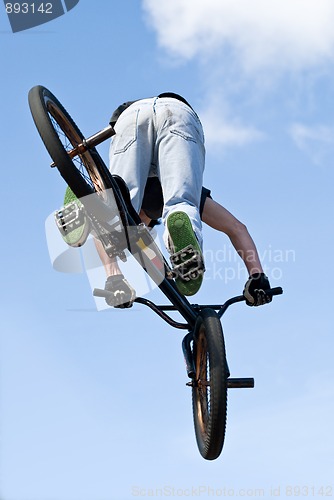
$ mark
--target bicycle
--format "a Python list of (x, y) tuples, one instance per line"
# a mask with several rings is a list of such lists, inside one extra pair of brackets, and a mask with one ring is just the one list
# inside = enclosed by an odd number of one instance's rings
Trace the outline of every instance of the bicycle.
[[(114, 135), (115, 131), (110, 125), (86, 139), (69, 114), (55, 96), (43, 86), (34, 86), (29, 93), (29, 105), (35, 124), (43, 142), (53, 161), (50, 167), (56, 167), (67, 184), (82, 203), (83, 208), (90, 221), (94, 233), (102, 243), (108, 255), (126, 260), (125, 250), (129, 251), (155, 283), (169, 301), (170, 305), (157, 305), (146, 298), (136, 297), (135, 302), (147, 306), (172, 327), (189, 331), (182, 340), (182, 347), (187, 373), (190, 380), (187, 384), (192, 390), (193, 418), (198, 449), (203, 458), (210, 460), (218, 459), (224, 444), (227, 414), (227, 391), (231, 388), (254, 388), (254, 378), (231, 378), (227, 360), (221, 318), (230, 305), (246, 300), (243, 295), (234, 297), (221, 304), (205, 305), (191, 304), (186, 297), (180, 294), (174, 281), (175, 273), (169, 265), (147, 229), (132, 206), (128, 190), (123, 180), (119, 177), (111, 174), (95, 147)], [(185, 322), (178, 322), (169, 315), (168, 311), (178, 311)], [(109, 292), (96, 288), (93, 293), (98, 297), (108, 297)], [(278, 287), (265, 291), (272, 296), (283, 293), (282, 288)], [(66, 225), (74, 221), (65, 219), (61, 222)]]

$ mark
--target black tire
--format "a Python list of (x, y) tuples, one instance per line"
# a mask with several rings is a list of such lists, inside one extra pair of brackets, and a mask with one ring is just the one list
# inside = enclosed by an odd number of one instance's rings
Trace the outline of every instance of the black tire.
[(208, 460), (213, 460), (219, 457), (223, 447), (225, 434), (227, 411), (227, 376), (228, 378), (224, 338), (220, 319), (214, 310), (208, 308), (202, 310), (197, 320), (194, 333), (193, 351), (195, 370), (195, 377), (192, 390), (193, 410), (194, 423), (197, 443), (201, 455)]
[(44, 144), (61, 175), (78, 198), (80, 198), (96, 192), (106, 201), (106, 189), (111, 188), (109, 171), (95, 148), (92, 148), (88, 151), (72, 159), (67, 153), (83, 141), (84, 137), (79, 129), (69, 114), (57, 99), (49, 90), (42, 86), (35, 86), (30, 90), (28, 98), (30, 108), (35, 124)]

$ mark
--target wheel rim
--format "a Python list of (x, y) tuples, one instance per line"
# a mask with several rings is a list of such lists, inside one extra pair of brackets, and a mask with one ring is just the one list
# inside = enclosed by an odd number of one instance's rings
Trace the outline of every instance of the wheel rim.
[(207, 342), (202, 328), (199, 334), (197, 345), (196, 356), (196, 408), (199, 426), (204, 440), (207, 435), (210, 420), (211, 402), (210, 373), (210, 364), (207, 349)]
[[(59, 107), (48, 96), (44, 96), (45, 105), (52, 125), (65, 151), (69, 152), (79, 144), (82, 142), (82, 137), (75, 129), (73, 125)], [(103, 180), (100, 175), (95, 165), (93, 158), (88, 151), (73, 158), (72, 161), (75, 165), (77, 170), (85, 181), (90, 187), (107, 201), (107, 197)]]

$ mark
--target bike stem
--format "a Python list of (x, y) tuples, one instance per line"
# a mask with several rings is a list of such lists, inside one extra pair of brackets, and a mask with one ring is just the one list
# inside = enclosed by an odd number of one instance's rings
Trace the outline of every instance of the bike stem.
[[(111, 137), (116, 133), (114, 129), (110, 124), (107, 127), (89, 137), (89, 138), (85, 139), (79, 144), (74, 148), (68, 152), (69, 157), (72, 159), (77, 156), (86, 152), (90, 149), (100, 144), (106, 140)], [(55, 163), (51, 163), (51, 167), (56, 167)]]

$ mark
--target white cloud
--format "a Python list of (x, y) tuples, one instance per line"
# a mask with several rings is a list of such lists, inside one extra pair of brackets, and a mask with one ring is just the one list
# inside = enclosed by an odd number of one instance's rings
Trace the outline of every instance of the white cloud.
[[(307, 76), (319, 78), (334, 68), (334, 0), (171, 0), (164, 2), (153, 0), (141, 0), (148, 21), (156, 33), (159, 46), (170, 56), (183, 61), (200, 62), (204, 108), (198, 110), (204, 126), (207, 143), (228, 146), (241, 146), (263, 139), (264, 135), (245, 118), (245, 111), (257, 107), (256, 116), (261, 116), (267, 111), (263, 104), (277, 82), (295, 82), (294, 95), (290, 94), (290, 101), (300, 90)], [(319, 127), (308, 128), (296, 123), (289, 132), (299, 148), (311, 156), (312, 161), (319, 164), (323, 162), (331, 143), (331, 130)], [(278, 77), (288, 73), (298, 77), (292, 80), (282, 80)], [(312, 81), (310, 86), (306, 91), (312, 91)]]
[(299, 123), (295, 123), (290, 128), (289, 132), (293, 140), (299, 149), (309, 156), (312, 162), (319, 166), (324, 165), (333, 164), (334, 146), (334, 127), (330, 127), (325, 125), (320, 124), (309, 126)]
[(252, 73), (269, 67), (278, 70), (300, 70), (334, 60), (334, 0), (205, 0), (171, 0), (164, 2), (153, 0), (143, 0), (143, 5), (150, 23), (156, 31), (159, 44), (171, 54), (186, 59), (191, 59), (199, 56), (219, 63), (217, 57), (222, 55), (224, 50), (232, 50), (234, 59), (246, 73)]
[(311, 141), (315, 141), (320, 142), (326, 144), (334, 144), (334, 128), (323, 125), (308, 126), (298, 123), (291, 126), (291, 134), (294, 140), (299, 147), (303, 148), (306, 142)]
[(204, 127), (206, 144), (212, 145), (231, 146), (242, 146), (255, 141), (263, 139), (264, 134), (253, 127), (244, 125), (236, 121), (230, 121), (223, 116), (215, 109), (209, 110), (211, 109), (199, 113)]

